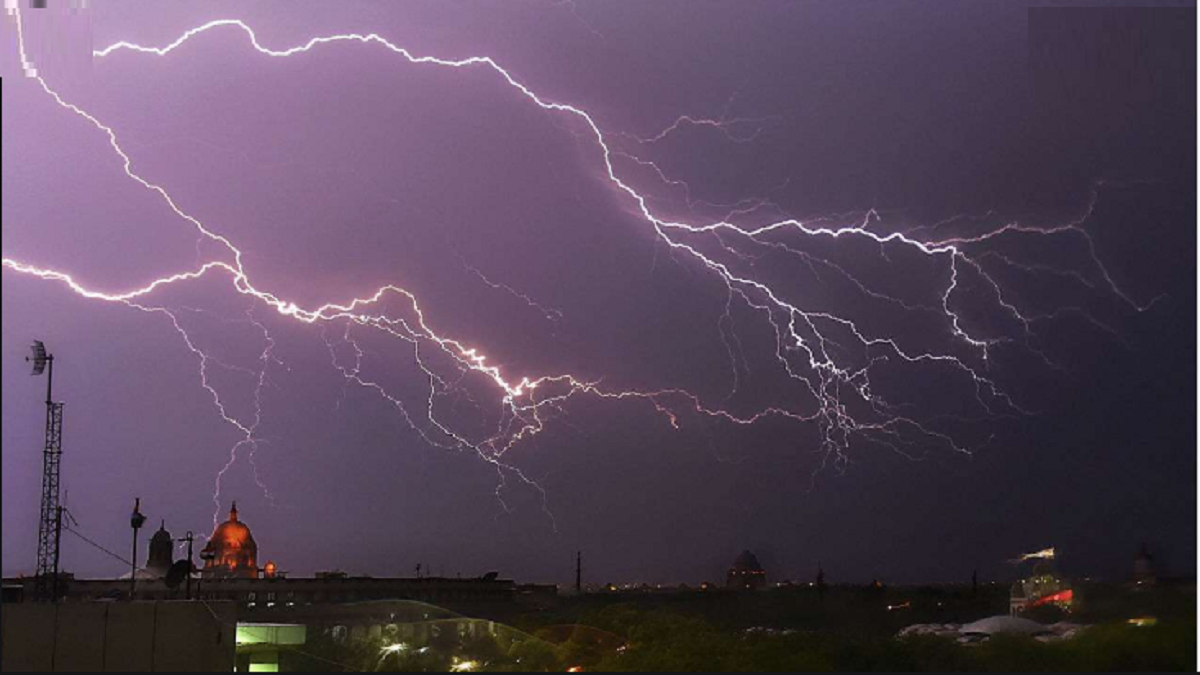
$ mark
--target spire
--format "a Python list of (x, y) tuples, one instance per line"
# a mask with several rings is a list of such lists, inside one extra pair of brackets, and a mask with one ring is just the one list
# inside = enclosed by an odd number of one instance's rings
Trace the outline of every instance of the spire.
[(238, 522), (238, 513), (236, 505), (236, 500), (233, 500), (229, 518), (229, 522)]

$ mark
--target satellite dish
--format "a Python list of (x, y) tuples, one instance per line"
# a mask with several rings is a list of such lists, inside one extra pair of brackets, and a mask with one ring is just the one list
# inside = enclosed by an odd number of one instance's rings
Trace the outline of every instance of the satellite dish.
[(191, 566), (188, 560), (179, 560), (171, 565), (165, 578), (165, 583), (168, 588), (173, 589), (177, 588), (184, 582), (191, 571)]
[(47, 354), (44, 344), (40, 341), (35, 340), (31, 347), (32, 353), (32, 357), (26, 357), (26, 361), (32, 361), (33, 364), (32, 375), (39, 375), (43, 372), (50, 357)]

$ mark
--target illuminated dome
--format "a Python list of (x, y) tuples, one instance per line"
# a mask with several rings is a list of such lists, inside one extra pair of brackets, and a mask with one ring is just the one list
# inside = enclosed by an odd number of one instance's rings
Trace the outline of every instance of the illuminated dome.
[(206, 575), (219, 577), (230, 576), (256, 577), (258, 572), (257, 565), (257, 545), (248, 527), (238, 519), (238, 512), (234, 501), (227, 521), (217, 526), (200, 556), (205, 560), (204, 571)]

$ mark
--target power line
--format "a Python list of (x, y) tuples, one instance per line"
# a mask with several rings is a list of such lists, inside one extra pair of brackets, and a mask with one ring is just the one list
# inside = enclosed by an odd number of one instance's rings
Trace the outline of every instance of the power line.
[[(68, 526), (63, 528), (68, 532), (74, 535), (86, 543), (110, 556), (128, 566), (135, 567), (130, 561), (115, 553), (87, 537), (74, 528)], [(136, 568), (141, 571), (144, 571), (144, 568)]]

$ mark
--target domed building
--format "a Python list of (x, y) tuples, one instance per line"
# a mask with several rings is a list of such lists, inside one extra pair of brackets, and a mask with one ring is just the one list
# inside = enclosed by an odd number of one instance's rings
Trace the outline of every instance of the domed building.
[(754, 554), (748, 550), (744, 550), (735, 560), (727, 575), (726, 587), (735, 590), (756, 590), (766, 587), (766, 579), (765, 572)]
[(157, 578), (165, 577), (173, 563), (174, 542), (169, 532), (165, 530), (165, 521), (163, 521), (159, 529), (152, 537), (149, 544), (149, 553), (145, 569), (148, 575)]
[(1010, 615), (1016, 616), (1036, 607), (1053, 606), (1069, 612), (1074, 602), (1074, 592), (1068, 581), (1059, 574), (1054, 564), (1054, 557), (1038, 560), (1034, 567), (1031, 576), (1013, 584), (1010, 594)]
[(258, 574), (257, 557), (257, 545), (248, 527), (239, 521), (237, 507), (234, 501), (227, 521), (218, 525), (200, 555), (205, 562), (202, 573), (205, 578), (217, 578), (240, 577), (256, 578)]

